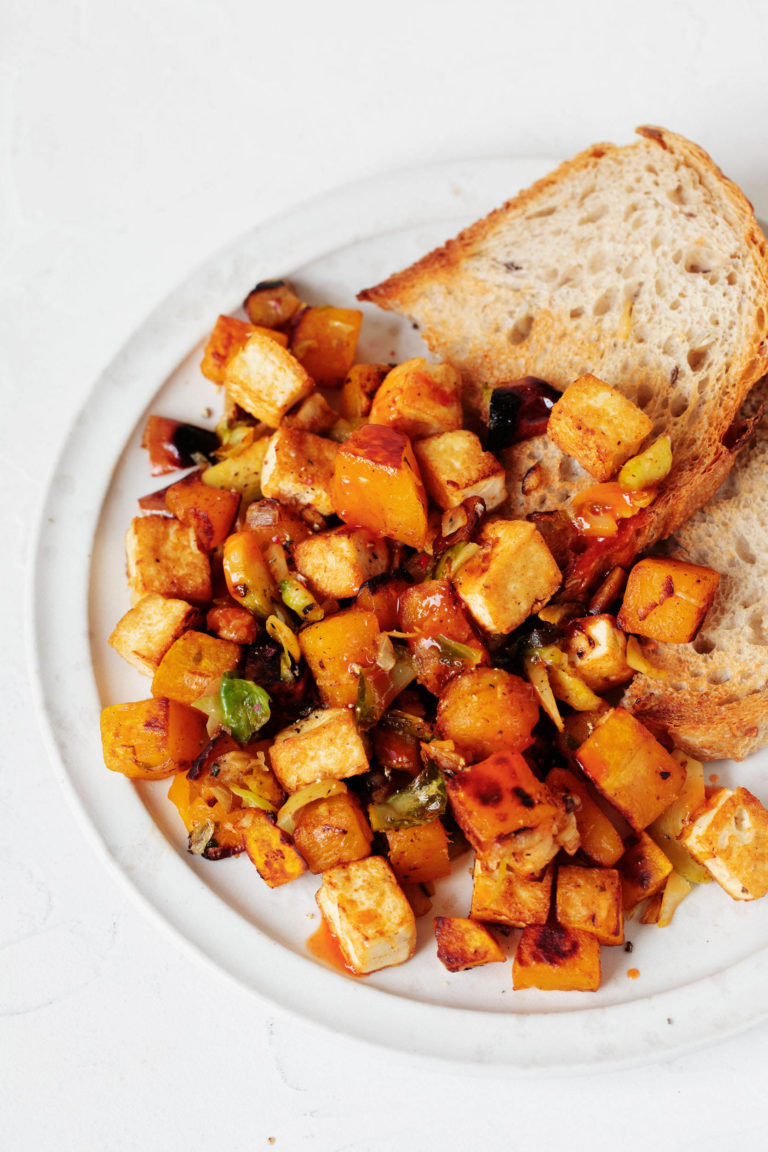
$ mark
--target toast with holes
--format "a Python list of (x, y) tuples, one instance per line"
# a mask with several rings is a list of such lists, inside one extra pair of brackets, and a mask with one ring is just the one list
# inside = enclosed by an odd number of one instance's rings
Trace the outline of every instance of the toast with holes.
[[(697, 512), (668, 543), (671, 556), (712, 567), (722, 574), (717, 593), (698, 636), (689, 644), (659, 644), (650, 655), (653, 665), (662, 673), (661, 677), (635, 676), (622, 703), (653, 731), (668, 733), (678, 747), (701, 760), (728, 758), (740, 760), (768, 743), (768, 554), (763, 543), (768, 522), (768, 415), (763, 415), (753, 439), (742, 451), (726, 481), (708, 505)], [(761, 404), (768, 404), (768, 381), (762, 382), (751, 394), (747, 406), (759, 412)]]
[[(716, 492), (732, 467), (743, 441), (738, 413), (752, 386), (768, 371), (768, 248), (747, 199), (700, 147), (665, 129), (642, 127), (637, 142), (623, 147), (596, 144), (405, 270), (358, 296), (416, 322), (431, 351), (461, 370), (466, 408), (475, 418), (486, 419), (493, 387), (528, 376), (542, 378), (562, 390), (582, 375), (591, 374), (622, 392), (651, 418), (654, 434), (670, 434), (674, 465), (652, 506), (636, 525), (637, 551), (670, 535)], [(558, 508), (595, 481), (545, 435), (506, 450), (509, 498), (505, 513), (517, 517)]]

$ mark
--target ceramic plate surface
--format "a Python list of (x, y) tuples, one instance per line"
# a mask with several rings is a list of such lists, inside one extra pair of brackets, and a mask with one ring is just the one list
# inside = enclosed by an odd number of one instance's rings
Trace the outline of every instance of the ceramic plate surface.
[[(633, 950), (603, 949), (604, 983), (598, 994), (513, 992), (509, 962), (451, 976), (436, 960), (430, 915), (419, 920), (419, 952), (409, 964), (361, 979), (347, 978), (311, 958), (305, 942), (320, 922), (314, 899), (319, 880), (309, 875), (272, 892), (245, 858), (209, 863), (189, 855), (180, 821), (166, 797), (168, 782), (135, 785), (103, 768), (98, 730), (98, 714), (103, 705), (148, 697), (150, 684), (110, 650), (105, 640), (128, 605), (123, 540), (139, 496), (156, 488), (140, 445), (141, 430), (149, 412), (213, 426), (220, 402), (214, 387), (198, 372), (202, 346), (219, 313), (236, 312), (246, 292), (259, 280), (286, 276), (309, 302), (354, 306), (355, 293), (424, 253), (552, 168), (547, 160), (501, 160), (438, 166), (386, 176), (329, 194), (253, 230), (210, 261), (158, 307), (115, 357), (74, 422), (54, 471), (40, 520), (32, 594), (33, 662), (54, 759), (103, 856), (165, 925), (245, 988), (316, 1023), (359, 1039), (473, 1070), (535, 1073), (654, 1059), (734, 1033), (768, 1012), (768, 901), (741, 905), (712, 884), (692, 892), (667, 930), (627, 923)], [(366, 305), (359, 359), (391, 361), (423, 352), (418, 335), (400, 320)], [(433, 913), (465, 916), (469, 905), (469, 861), (465, 857), (437, 893)], [(768, 754), (740, 766), (710, 765), (723, 784), (743, 783), (768, 802)]]

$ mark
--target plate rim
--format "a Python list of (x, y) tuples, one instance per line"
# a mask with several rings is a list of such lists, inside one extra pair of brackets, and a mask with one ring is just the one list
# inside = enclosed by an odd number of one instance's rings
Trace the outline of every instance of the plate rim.
[[(491, 1013), (416, 1001), (347, 979), (293, 953), (248, 923), (260, 941), (254, 952), (269, 964), (279, 952), (280, 979), (264, 976), (256, 983), (217, 948), (197, 940), (187, 917), (171, 906), (139, 865), (126, 866), (104, 829), (108, 814), (86, 804), (85, 784), (71, 763), (73, 739), (101, 761), (94, 714), (99, 695), (90, 656), (89, 597), (93, 535), (127, 437), (118, 419), (111, 428), (100, 423), (107, 396), (117, 412), (132, 414), (128, 427), (133, 429), (142, 409), (208, 330), (212, 303), (216, 313), (226, 308), (236, 285), (251, 280), (256, 249), (261, 261), (280, 258), (279, 268), (295, 268), (386, 229), (435, 224), (436, 204), (448, 222), (468, 198), (472, 216), (475, 192), (456, 192), (469, 181), (510, 181), (507, 196), (552, 169), (557, 160), (531, 157), (449, 161), (380, 174), (326, 192), (254, 226), (206, 258), (149, 312), (97, 377), (62, 438), (42, 492), (30, 540), (26, 614), (27, 661), (49, 758), (57, 779), (97, 855), (138, 906), (174, 940), (266, 1004), (357, 1041), (438, 1066), (475, 1074), (536, 1075), (631, 1066), (685, 1052), (736, 1034), (768, 1015), (768, 990), (756, 1011), (756, 989), (768, 986), (768, 948), (716, 973), (670, 990), (616, 1004), (544, 1013)], [(62, 674), (44, 660), (44, 645), (52, 634), (62, 651), (72, 644), (74, 627), (80, 688), (89, 679), (87, 702), (68, 715), (61, 705)], [(80, 594), (75, 611), (67, 616), (65, 638), (55, 631), (55, 592), (75, 585)], [(201, 882), (196, 893), (218, 928), (239, 915)], [(145, 809), (148, 853), (177, 857)], [(68, 463), (83, 440), (94, 454), (88, 479), (72, 475)], [(306, 976), (309, 970), (322, 995), (292, 995), (284, 977)], [(194, 875), (178, 859), (168, 870), (172, 879)], [(702, 1011), (701, 986), (715, 993), (710, 1011)], [(65, 537), (80, 542), (66, 554), (59, 549)], [(140, 384), (134, 392), (129, 388), (137, 359)], [(93, 489), (94, 466), (100, 483)]]

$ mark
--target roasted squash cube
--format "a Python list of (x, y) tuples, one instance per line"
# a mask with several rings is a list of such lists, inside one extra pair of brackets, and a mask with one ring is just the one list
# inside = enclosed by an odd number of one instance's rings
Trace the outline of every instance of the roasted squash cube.
[(587, 868), (574, 865), (561, 865), (557, 873), (556, 916), (559, 923), (567, 927), (592, 932), (603, 945), (618, 945), (623, 943), (624, 931), (621, 876), (616, 869), (600, 868)]
[(574, 813), (580, 839), (580, 849), (595, 863), (607, 868), (612, 867), (623, 854), (624, 846), (617, 829), (590, 794), (585, 781), (566, 769), (555, 767), (547, 775), (546, 782), (551, 791), (562, 799), (567, 809)]
[(274, 334), (255, 329), (248, 337), (244, 345), (227, 360), (224, 369), (224, 383), (228, 396), (244, 410), (275, 429), (288, 411), (314, 388), (313, 378), (291, 353), (274, 340)]
[(203, 481), (199, 472), (190, 474), (169, 487), (166, 492), (166, 504), (169, 511), (186, 527), (192, 527), (199, 547), (204, 551), (209, 552), (222, 544), (230, 531), (240, 505), (240, 493), (213, 487)]
[(190, 629), (180, 636), (167, 651), (159, 665), (152, 682), (152, 694), (156, 697), (165, 697), (186, 704), (192, 704), (203, 695), (210, 684), (225, 672), (235, 670), (239, 664), (241, 652), (239, 645)]
[(626, 662), (626, 636), (617, 626), (616, 620), (608, 614), (598, 614), (591, 616), (578, 618), (568, 623), (566, 651), (578, 676), (592, 689), (599, 693), (630, 680), (635, 673)]
[(321, 385), (331, 387), (340, 385), (349, 371), (354, 361), (362, 320), (362, 311), (328, 306), (306, 308), (299, 315), (293, 326), (290, 343), (292, 353), (316, 382)]
[(355, 602), (357, 607), (365, 611), (373, 612), (377, 617), (381, 631), (395, 631), (400, 629), (401, 620), (400, 607), (401, 597), (410, 586), (406, 579), (394, 578), (382, 581), (375, 578), (362, 586)]
[(215, 489), (223, 489), (239, 493), (245, 506), (261, 497), (261, 474), (263, 463), (270, 441), (269, 436), (263, 436), (239, 451), (204, 470), (201, 477), (205, 484)]
[(437, 729), (442, 738), (452, 740), (457, 750), (470, 763), (475, 763), (505, 749), (519, 753), (533, 743), (532, 731), (539, 718), (539, 709), (533, 688), (518, 676), (497, 668), (477, 668), (455, 676), (443, 690), (437, 710)]
[(640, 832), (629, 841), (624, 854), (618, 862), (617, 867), (622, 879), (623, 902), (625, 910), (632, 911), (642, 900), (661, 892), (672, 871), (672, 866), (669, 860), (651, 837), (646, 832)]
[(331, 441), (301, 430), (283, 426), (271, 437), (262, 467), (261, 486), (264, 496), (278, 499), (296, 507), (311, 506), (325, 517), (334, 511), (331, 489), (335, 461), (339, 446)]
[(485, 524), (476, 538), (481, 549), (461, 566), (453, 579), (457, 592), (479, 625), (492, 633), (508, 633), (549, 601), (561, 584), (561, 573), (543, 538), (531, 522), (499, 520)]
[(554, 867), (550, 865), (540, 875), (522, 876), (509, 866), (503, 854), (495, 865), (477, 854), (474, 865), (472, 901), (470, 915), (475, 920), (498, 923), (513, 927), (522, 927), (533, 924), (545, 924), (549, 918), (554, 871)]
[(340, 412), (343, 417), (350, 419), (361, 419), (369, 416), (374, 395), (391, 368), (387, 364), (358, 364), (352, 366), (343, 384), (340, 397)]
[(345, 598), (355, 596), (364, 582), (387, 571), (389, 564), (389, 547), (386, 541), (372, 535), (368, 529), (344, 526), (310, 536), (298, 544), (293, 552), (296, 570), (305, 577), (313, 591), (320, 598)]
[(417, 462), (409, 438), (394, 429), (373, 425), (365, 425), (352, 434), (339, 449), (336, 459), (332, 485), (332, 502), (336, 512), (346, 523), (366, 528), (375, 535), (390, 537), (416, 548), (422, 548), (427, 538), (427, 499)]
[(370, 410), (370, 420), (372, 424), (389, 426), (414, 440), (460, 429), (462, 424), (461, 381), (455, 369), (446, 363), (430, 364), (423, 358), (415, 358), (399, 364), (390, 371), (376, 393)]
[[(400, 598), (400, 621), (403, 632), (409, 636), (408, 644), (415, 661), (419, 683), (438, 696), (451, 679), (468, 668), (467, 657), (477, 664), (487, 664), (489, 660), (488, 652), (471, 623), (463, 606), (456, 596), (449, 580), (431, 580), (408, 587)], [(450, 642), (457, 642), (462, 648), (452, 647)], [(470, 650), (465, 655), (463, 648)]]
[(369, 765), (366, 747), (355, 724), (352, 712), (346, 707), (331, 707), (312, 712), (309, 716), (280, 731), (270, 749), (270, 759), (273, 770), (287, 792), (293, 792), (315, 781), (326, 779), (341, 780), (367, 771)]
[(720, 788), (710, 797), (703, 811), (682, 833), (680, 839), (692, 856), (710, 872), (712, 876), (729, 895), (738, 900), (752, 900), (768, 894), (768, 812), (761, 802), (744, 787), (734, 789)]
[(212, 592), (209, 557), (199, 548), (193, 529), (184, 526), (173, 518), (158, 513), (133, 518), (126, 536), (127, 572), (133, 605), (150, 592), (199, 604), (210, 600)]
[(653, 427), (652, 421), (640, 408), (618, 391), (592, 375), (588, 374), (580, 377), (567, 388), (551, 410), (546, 433), (565, 454), (571, 456), (587, 471), (599, 481), (609, 480), (629, 458), (635, 455)]
[(370, 846), (373, 836), (358, 799), (353, 794), (346, 792), (315, 800), (303, 807), (297, 817), (297, 824), (293, 836), (294, 844), (312, 872), (318, 874), (336, 866), (364, 858), (370, 854)]
[(240, 350), (254, 331), (259, 330), (286, 348), (288, 343), (288, 337), (282, 333), (270, 331), (266, 328), (256, 328), (253, 324), (234, 317), (220, 315), (205, 348), (201, 365), (202, 374), (218, 386), (224, 383), (225, 368), (228, 361), (236, 352)]
[(348, 707), (356, 704), (359, 684), (359, 670), (374, 667), (377, 657), (377, 642), (380, 632), (376, 614), (352, 608), (332, 615), (301, 630), (298, 635), (300, 648), (315, 680), (322, 700), (328, 707)]
[(414, 914), (390, 867), (382, 857), (370, 856), (365, 859), (338, 866), (323, 873), (322, 884), (315, 897), (327, 926), (338, 943), (346, 962), (355, 973), (362, 974), (403, 963), (412, 957), (416, 944), (416, 928)]
[(108, 706), (101, 712), (101, 733), (104, 759), (107, 768), (135, 779), (162, 779), (188, 770), (206, 742), (205, 717), (195, 710), (173, 700), (156, 698), (148, 700)]
[(517, 990), (528, 988), (568, 991), (595, 991), (600, 987), (601, 974), (599, 941), (593, 934), (556, 924), (523, 928), (513, 962), (513, 987)]
[(585, 774), (636, 831), (645, 828), (671, 804), (683, 786), (685, 775), (683, 767), (632, 714), (621, 708), (615, 708), (609, 712), (575, 753), (575, 758)]
[(386, 835), (389, 847), (388, 855), (390, 863), (397, 878), (402, 883), (427, 883), (449, 875), (451, 870), (448, 836), (439, 818), (425, 823), (407, 828), (388, 830)]
[(536, 778), (522, 755), (504, 750), (450, 777), (446, 784), (455, 817), (473, 847), (494, 866), (503, 856), (514, 870), (523, 875), (536, 875), (549, 863), (561, 846), (571, 853), (578, 848), (575, 820), (567, 814), (561, 801)]
[(153, 676), (167, 650), (181, 634), (199, 623), (200, 615), (198, 610), (183, 600), (164, 597), (156, 593), (148, 593), (120, 619), (107, 641), (124, 659), (144, 675)]
[(635, 564), (629, 574), (621, 609), (618, 616), (618, 624), (623, 630), (658, 641), (673, 643), (687, 643), (694, 638), (713, 602), (719, 581), (719, 574), (707, 567), (664, 557), (648, 557)]
[(242, 834), (246, 853), (267, 885), (273, 889), (296, 879), (306, 871), (306, 864), (288, 836), (278, 828), (273, 815), (257, 808), (248, 808), (239, 815), (235, 823), (237, 828)]
[(438, 916), (434, 918), (434, 928), (438, 958), (448, 971), (457, 972), (495, 962), (504, 962), (504, 953), (486, 926), (466, 918)]
[(503, 503), (507, 497), (505, 469), (492, 453), (484, 451), (479, 439), (472, 431), (460, 429), (432, 436), (414, 443), (414, 449), (428, 496), (439, 508), (446, 510), (457, 507), (470, 497), (479, 497), (484, 500), (486, 511), (491, 511)]

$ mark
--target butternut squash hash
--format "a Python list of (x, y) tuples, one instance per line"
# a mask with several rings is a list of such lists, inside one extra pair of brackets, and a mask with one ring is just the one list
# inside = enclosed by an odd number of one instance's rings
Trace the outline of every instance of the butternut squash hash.
[[(486, 440), (463, 425), (460, 378), (452, 366), (415, 359), (396, 365), (355, 362), (361, 311), (303, 305), (288, 283), (259, 283), (243, 303), (248, 320), (220, 316), (204, 352), (202, 371), (223, 393), (223, 414), (215, 433), (153, 414), (143, 438), (153, 477), (184, 470), (183, 477), (142, 499), (125, 539), (131, 606), (108, 643), (152, 683), (149, 699), (105, 707), (100, 725), (106, 766), (131, 778), (171, 781), (169, 795), (188, 833), (189, 852), (213, 861), (244, 852), (270, 889), (295, 881), (308, 871), (321, 877), (316, 900), (349, 970), (361, 975), (408, 961), (416, 947), (415, 917), (429, 914), (454, 860), (474, 854), (471, 901), (464, 917), (434, 916), (437, 956), (450, 972), (505, 960), (504, 938), (516, 939), (513, 986), (594, 991), (601, 982), (601, 947), (621, 947), (628, 914), (665, 927), (694, 886), (713, 879), (735, 900), (750, 900), (768, 893), (768, 812), (746, 788), (707, 788), (702, 765), (641, 724), (619, 701), (636, 670), (653, 675), (653, 644), (692, 640), (712, 603), (719, 576), (709, 568), (632, 551), (637, 526), (673, 463), (668, 437), (653, 438), (647, 416), (603, 381), (583, 375), (562, 393), (531, 377), (494, 389)], [(569, 506), (521, 520), (508, 517), (504, 451), (519, 439), (547, 433), (597, 480)]]

